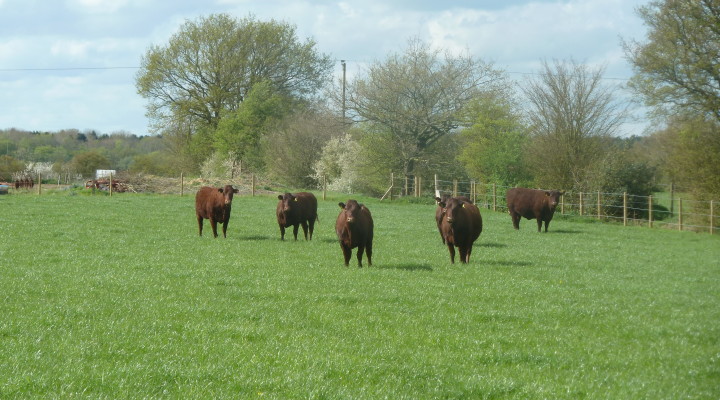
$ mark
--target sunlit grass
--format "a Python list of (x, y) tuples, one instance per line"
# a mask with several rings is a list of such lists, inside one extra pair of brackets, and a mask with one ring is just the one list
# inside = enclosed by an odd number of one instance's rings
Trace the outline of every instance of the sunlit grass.
[(282, 242), (274, 216), (275, 198), (236, 196), (227, 238), (198, 237), (192, 196), (117, 195), (113, 196), (0, 196), (3, 225), (0, 238), (0, 397), (217, 398), (569, 398), (718, 398), (720, 387), (720, 238), (704, 234), (553, 220), (548, 234), (538, 234), (527, 220), (514, 232), (509, 215), (483, 210), (484, 229), (468, 265), (452, 265), (434, 224), (434, 206), (362, 199), (373, 213), (376, 229), (372, 267), (359, 269), (354, 255), (347, 269), (334, 233), (338, 204), (349, 196), (321, 201), (314, 239)]

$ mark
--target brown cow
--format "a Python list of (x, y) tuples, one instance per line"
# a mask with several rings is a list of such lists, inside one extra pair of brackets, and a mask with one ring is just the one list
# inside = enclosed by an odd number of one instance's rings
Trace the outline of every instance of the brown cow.
[(513, 188), (507, 191), (506, 196), (508, 211), (511, 216), (514, 228), (518, 231), (521, 217), (528, 219), (537, 219), (538, 232), (541, 232), (541, 227), (544, 220), (545, 232), (547, 232), (548, 226), (552, 218), (560, 198), (564, 193), (563, 191), (551, 190), (542, 190), (522, 188)]
[(468, 263), (470, 258), (474, 241), (478, 239), (482, 231), (482, 218), (478, 208), (471, 202), (458, 198), (451, 198), (445, 201), (439, 198), (435, 199), (442, 208), (441, 219), (441, 231), (450, 254), (451, 263), (454, 263), (455, 255), (455, 247), (459, 248), (461, 263)]
[(223, 224), (222, 228), (223, 236), (226, 237), (226, 232), (230, 217), (231, 211), (231, 205), (234, 194), (239, 192), (239, 189), (234, 189), (231, 185), (227, 185), (223, 188), (205, 187), (201, 187), (196, 195), (195, 207), (200, 236), (202, 236), (203, 224), (203, 219), (209, 219), (212, 229), (214, 237), (217, 238), (217, 223), (220, 222)]
[[(435, 217), (439, 233), (441, 237), (442, 243), (445, 244), (445, 239), (441, 227), (442, 218), (443, 212), (443, 208), (439, 203), (444, 202), (453, 197), (447, 194), (443, 194), (440, 198), (435, 198), (436, 203), (437, 205)], [(456, 198), (471, 203), (473, 202), (465, 196), (459, 196)]]
[(315, 222), (318, 218), (317, 211), (317, 199), (312, 193), (304, 192), (299, 192), (294, 195), (290, 193), (286, 193), (283, 195), (278, 195), (278, 202), (276, 210), (277, 221), (280, 228), (281, 236), (281, 240), (284, 240), (285, 232), (285, 228), (293, 225), (293, 232), (295, 240), (297, 240), (298, 230), (300, 224), (303, 229), (305, 239), (308, 240), (308, 226), (309, 228), (309, 240), (312, 240), (313, 231)]
[(372, 217), (368, 208), (354, 200), (348, 200), (347, 204), (341, 202), (338, 203), (341, 210), (336, 222), (336, 232), (344, 257), (345, 267), (349, 266), (349, 261), (352, 255), (352, 249), (358, 247), (357, 253), (358, 266), (362, 268), (362, 255), (365, 250), (367, 254), (368, 265), (372, 267), (372, 250), (373, 232), (374, 226)]

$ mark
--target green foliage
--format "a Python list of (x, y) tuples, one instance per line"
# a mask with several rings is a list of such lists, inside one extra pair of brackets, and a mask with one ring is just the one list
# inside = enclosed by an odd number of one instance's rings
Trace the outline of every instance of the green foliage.
[[(251, 17), (237, 20), (226, 14), (217, 14), (186, 22), (170, 39), (168, 45), (151, 47), (143, 58), (136, 82), (139, 94), (149, 100), (148, 114), (157, 128), (166, 135), (175, 137), (176, 153), (183, 153), (190, 147), (189, 151), (198, 166), (213, 153), (212, 148), (203, 146), (208, 142), (224, 154), (234, 153), (245, 158), (254, 156), (250, 163), (262, 163), (262, 155), (257, 154), (259, 140), (262, 133), (255, 129), (270, 116), (284, 114), (284, 103), (279, 105), (276, 97), (301, 101), (309, 99), (322, 87), (332, 66), (331, 58), (318, 52), (314, 40), (301, 42), (297, 36), (295, 26), (277, 21), (258, 21)], [(196, 140), (196, 135), (211, 135)], [(247, 101), (251, 102), (245, 107), (240, 106)]]
[(362, 120), (374, 125), (373, 129), (391, 134), (402, 163), (402, 173), (409, 175), (416, 174), (415, 165), (419, 159), (425, 158), (431, 145), (460, 126), (462, 119), (462, 110), (473, 97), (485, 90), (491, 90), (502, 81), (502, 76), (488, 64), (466, 55), (453, 56), (431, 48), (418, 40), (413, 40), (402, 54), (392, 54), (384, 62), (371, 65), (366, 75), (357, 77), (348, 86), (349, 97), (348, 108)]
[(720, 40), (720, 6), (716, 0), (655, 0), (639, 8), (638, 13), (648, 28), (647, 39), (644, 43), (633, 42), (625, 43), (626, 54), (634, 67), (635, 73), (629, 86), (644, 98), (645, 103), (661, 114), (672, 116), (689, 112), (706, 116), (711, 116), (720, 123), (720, 48), (718, 44)]
[(717, 157), (720, 153), (720, 122), (698, 118), (688, 120), (686, 119), (675, 120), (666, 133), (668, 142), (668, 167), (673, 169), (673, 174), (678, 180), (688, 186), (698, 198), (707, 199), (720, 199), (720, 163)]
[(128, 171), (133, 174), (141, 173), (162, 176), (172, 176), (176, 175), (176, 171), (172, 167), (173, 163), (170, 154), (166, 152), (156, 151), (147, 154), (139, 155), (134, 157)]
[[(630, 217), (647, 219), (647, 201), (646, 197), (651, 195), (659, 189), (655, 186), (656, 178), (656, 169), (646, 163), (635, 161), (620, 149), (616, 149), (600, 162), (592, 166), (587, 178), (586, 187), (592, 187), (596, 190), (605, 193), (626, 193), (633, 196), (628, 197), (628, 207), (632, 209)], [(602, 212), (607, 215), (622, 216), (623, 212), (623, 199), (617, 195), (603, 201), (607, 208)]]
[(110, 163), (107, 157), (97, 151), (89, 151), (87, 152), (81, 153), (75, 156), (71, 162), (75, 171), (85, 177), (94, 177), (95, 173), (97, 169), (110, 169)]
[(0, 158), (0, 181), (11, 181), (13, 174), (24, 170), (26, 165), (22, 161), (18, 160), (11, 156), (7, 155), (2, 155)]
[(458, 157), (470, 175), (479, 179), (484, 182), (491, 182), (506, 186), (528, 186), (532, 179), (523, 159), (524, 149), (530, 140), (527, 130), (522, 124), (520, 115), (505, 95), (500, 96), (485, 96), (475, 99), (468, 107), (467, 113), (472, 122), (471, 126), (461, 131), (462, 144)]
[(274, 90), (268, 80), (255, 85), (238, 109), (229, 113), (219, 123), (213, 139), (213, 148), (222, 155), (232, 155), (234, 161), (242, 162), (244, 167), (251, 171), (260, 171), (264, 169), (264, 155), (261, 140), (289, 112), (289, 100), (285, 99)]
[[(485, 228), (467, 265), (451, 265), (434, 223), (435, 204), (407, 204), (361, 198), (375, 218), (374, 267), (345, 269), (332, 223), (345, 196), (332, 196), (319, 204), (319, 221), (312, 241), (280, 241), (274, 215), (275, 197), (236, 195), (227, 238), (198, 237), (192, 196), (66, 196), (58, 194), (45, 196), (13, 195), (0, 197), (4, 226), (0, 233), (0, 257), (3, 261), (0, 310), (0, 398), (263, 398), (402, 399), (479, 398), (567, 399), (590, 398), (637, 399), (719, 398), (717, 346), (720, 305), (718, 281), (719, 237), (703, 234), (602, 224), (572, 223), (557, 217), (546, 235), (528, 229), (513, 231), (508, 214), (482, 210)], [(39, 229), (28, 229), (30, 219)]]

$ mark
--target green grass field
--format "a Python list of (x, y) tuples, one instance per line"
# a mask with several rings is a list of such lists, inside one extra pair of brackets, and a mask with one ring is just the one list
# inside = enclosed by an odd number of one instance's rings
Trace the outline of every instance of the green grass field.
[(484, 229), (468, 265), (452, 265), (434, 224), (434, 205), (360, 199), (371, 209), (375, 221), (374, 266), (359, 269), (354, 256), (346, 269), (333, 227), (343, 195), (321, 202), (314, 241), (280, 241), (274, 214), (276, 198), (236, 196), (227, 238), (213, 239), (206, 221), (205, 237), (198, 237), (192, 196), (131, 195), (89, 196), (50, 194), (0, 196), (0, 398), (203, 398), (306, 399), (720, 399), (720, 236), (556, 219), (547, 234), (537, 234), (534, 221), (522, 220), (520, 231), (513, 231), (509, 215), (483, 210)]

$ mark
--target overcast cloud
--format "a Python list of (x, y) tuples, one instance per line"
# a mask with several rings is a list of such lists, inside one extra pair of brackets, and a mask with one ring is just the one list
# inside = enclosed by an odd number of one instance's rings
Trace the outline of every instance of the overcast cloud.
[[(300, 38), (312, 37), (317, 43), (319, 50), (337, 60), (336, 75), (340, 75), (340, 59), (347, 60), (347, 71), (350, 76), (359, 72), (369, 63), (384, 60), (389, 53), (404, 51), (410, 38), (418, 37), (434, 46), (457, 52), (466, 51), (509, 72), (511, 78), (522, 80), (539, 69), (543, 60), (574, 60), (605, 68), (609, 84), (621, 84), (633, 74), (621, 48), (621, 39), (643, 39), (646, 30), (634, 9), (648, 1), (634, 0), (535, 0), (450, 1), (424, 0), (313, 1), (235, 0), (198, 1), (92, 0), (0, 0), (0, 129), (13, 128), (46, 131), (74, 128), (109, 133), (124, 131), (140, 135), (148, 134), (148, 122), (145, 116), (145, 100), (136, 93), (135, 78), (141, 58), (151, 44), (163, 45), (184, 21), (215, 13), (227, 13), (238, 18), (252, 15), (261, 20), (275, 19), (295, 24)], [(626, 126), (623, 134), (640, 134), (644, 124), (640, 122)]]

